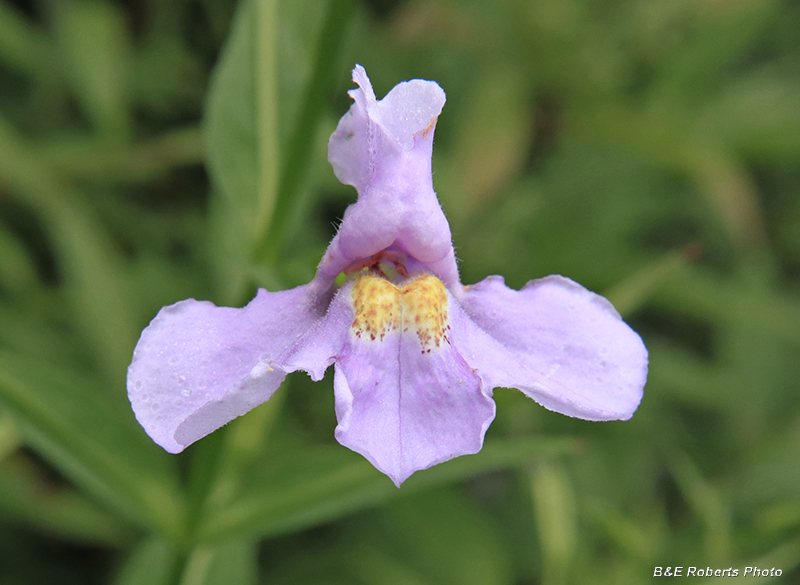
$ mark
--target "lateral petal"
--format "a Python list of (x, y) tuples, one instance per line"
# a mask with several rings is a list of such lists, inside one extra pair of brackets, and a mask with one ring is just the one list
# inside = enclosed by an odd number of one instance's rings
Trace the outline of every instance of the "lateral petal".
[(309, 284), (275, 294), (259, 289), (257, 296), (243, 309), (216, 307), (213, 303), (191, 299), (163, 308), (141, 335), (128, 370), (128, 395), (137, 419), (151, 437), (168, 452), (177, 453), (192, 443), (269, 399), (287, 375), (280, 362), (282, 353), (289, 347), (324, 314), (324, 302)]
[(517, 388), (547, 408), (566, 415), (589, 420), (628, 420), (641, 402), (647, 372), (647, 351), (639, 335), (630, 328), (606, 299), (561, 276), (552, 276), (530, 282), (518, 292), (506, 287), (501, 276), (492, 276), (477, 284), (462, 288), (459, 300), (462, 311), (453, 311), (453, 343), (488, 386)]

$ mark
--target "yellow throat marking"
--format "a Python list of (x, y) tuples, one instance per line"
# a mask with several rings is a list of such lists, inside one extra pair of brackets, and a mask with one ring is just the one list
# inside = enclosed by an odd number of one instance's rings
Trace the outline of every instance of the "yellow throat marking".
[(443, 340), (448, 341), (446, 332), (449, 328), (448, 307), (448, 299), (445, 287), (437, 277), (428, 274), (416, 278), (399, 288), (384, 278), (369, 275), (359, 277), (355, 282), (351, 291), (351, 300), (355, 315), (351, 329), (354, 335), (363, 341), (371, 340), (382, 341), (388, 332), (395, 330), (416, 332), (424, 353), (429, 353), (433, 347), (440, 347)]

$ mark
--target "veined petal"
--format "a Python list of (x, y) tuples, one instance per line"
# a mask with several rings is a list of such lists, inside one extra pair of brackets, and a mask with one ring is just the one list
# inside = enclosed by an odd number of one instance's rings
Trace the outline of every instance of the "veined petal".
[(448, 339), (447, 294), (440, 281), (431, 276), (424, 276), (399, 289), (381, 278), (364, 277), (349, 288), (348, 294), (339, 296), (334, 303), (347, 304), (354, 317), (343, 348), (336, 361), (334, 383), (338, 424), (335, 435), (339, 442), (364, 456), (398, 485), (414, 472), (461, 455), (475, 453), (481, 449), (484, 435), (495, 414), (495, 404), (482, 390), (481, 379), (474, 373)]
[(406, 254), (421, 264), (423, 269), (435, 273), (447, 286), (455, 286), (459, 282), (449, 226), (433, 190), (431, 170), (432, 145), (435, 125), (445, 101), (444, 92), (435, 82), (414, 80), (398, 84), (382, 101), (377, 101), (364, 69), (357, 65), (352, 77), (360, 87), (349, 94), (356, 101), (342, 119), (329, 142), (329, 160), (341, 182), (355, 186), (359, 194), (358, 201), (347, 209), (340, 229), (320, 263), (318, 277), (328, 281), (353, 264), (385, 250)]
[(274, 293), (263, 290), (243, 309), (217, 307), (210, 302), (190, 299), (163, 308), (141, 335), (128, 370), (128, 394), (137, 419), (151, 437), (168, 452), (177, 453), (192, 443), (269, 399), (287, 375), (280, 363), (281, 354), (289, 347), (324, 314), (324, 304), (310, 284), (290, 290)]
[(488, 386), (517, 388), (550, 410), (588, 420), (628, 420), (641, 402), (647, 371), (647, 351), (640, 337), (626, 324), (608, 301), (564, 277), (552, 276), (530, 282), (518, 292), (506, 287), (501, 277), (495, 276), (464, 289), (459, 300), (464, 312), (454, 311), (452, 339), (454, 344)]

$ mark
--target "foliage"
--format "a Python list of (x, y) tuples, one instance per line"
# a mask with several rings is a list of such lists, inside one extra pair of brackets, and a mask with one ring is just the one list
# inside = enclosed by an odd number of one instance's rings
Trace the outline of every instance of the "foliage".
[[(602, 0), (423, 1), (151, 0), (0, 0), (0, 583), (232, 584), (281, 583), (631, 584), (649, 582), (655, 566), (780, 568), (784, 575), (759, 581), (793, 583), (800, 574), (800, 361), (800, 36), (800, 8), (789, 0)], [(498, 414), (483, 451), (416, 474), (399, 490), (361, 458), (335, 444), (331, 382), (314, 386), (302, 375), (292, 376), (272, 400), (176, 457), (161, 452), (137, 426), (125, 397), (125, 370), (138, 334), (161, 306), (192, 296), (241, 306), (260, 285), (275, 291), (307, 281), (354, 191), (337, 183), (325, 159), (326, 139), (348, 106), (349, 70), (357, 61), (368, 69), (379, 97), (399, 81), (415, 77), (437, 80), (448, 94), (434, 153), (435, 185), (452, 227), (465, 283), (502, 273), (513, 287), (551, 273), (564, 274), (608, 296), (645, 339), (652, 361), (644, 401), (631, 422), (594, 424), (554, 415), (514, 392), (497, 390)]]

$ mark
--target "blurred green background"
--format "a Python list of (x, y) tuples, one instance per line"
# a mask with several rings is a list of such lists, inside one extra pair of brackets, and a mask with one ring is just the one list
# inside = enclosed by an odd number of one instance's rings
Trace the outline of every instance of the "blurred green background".
[[(283, 0), (0, 0), (0, 585), (83, 584), (147, 585), (362, 584), (542, 585), (650, 583), (656, 566), (781, 569), (782, 577), (759, 577), (759, 583), (800, 583), (800, 3), (794, 0)], [(448, 94), (434, 146), (434, 184), (450, 222), (465, 284), (502, 273), (511, 287), (557, 272), (609, 297), (650, 348), (651, 368), (643, 402), (630, 422), (590, 423), (550, 413), (514, 390), (497, 389), (498, 414), (481, 453), (416, 473), (400, 490), (360, 457), (335, 444), (332, 383), (293, 374), (270, 402), (175, 457), (162, 453), (139, 428), (126, 400), (125, 372), (139, 333), (161, 306), (190, 296), (241, 307), (260, 285), (275, 291), (307, 282), (355, 191), (337, 183), (326, 160), (326, 139), (349, 106), (350, 68), (364, 64), (380, 98), (400, 81), (416, 77), (436, 80)]]

